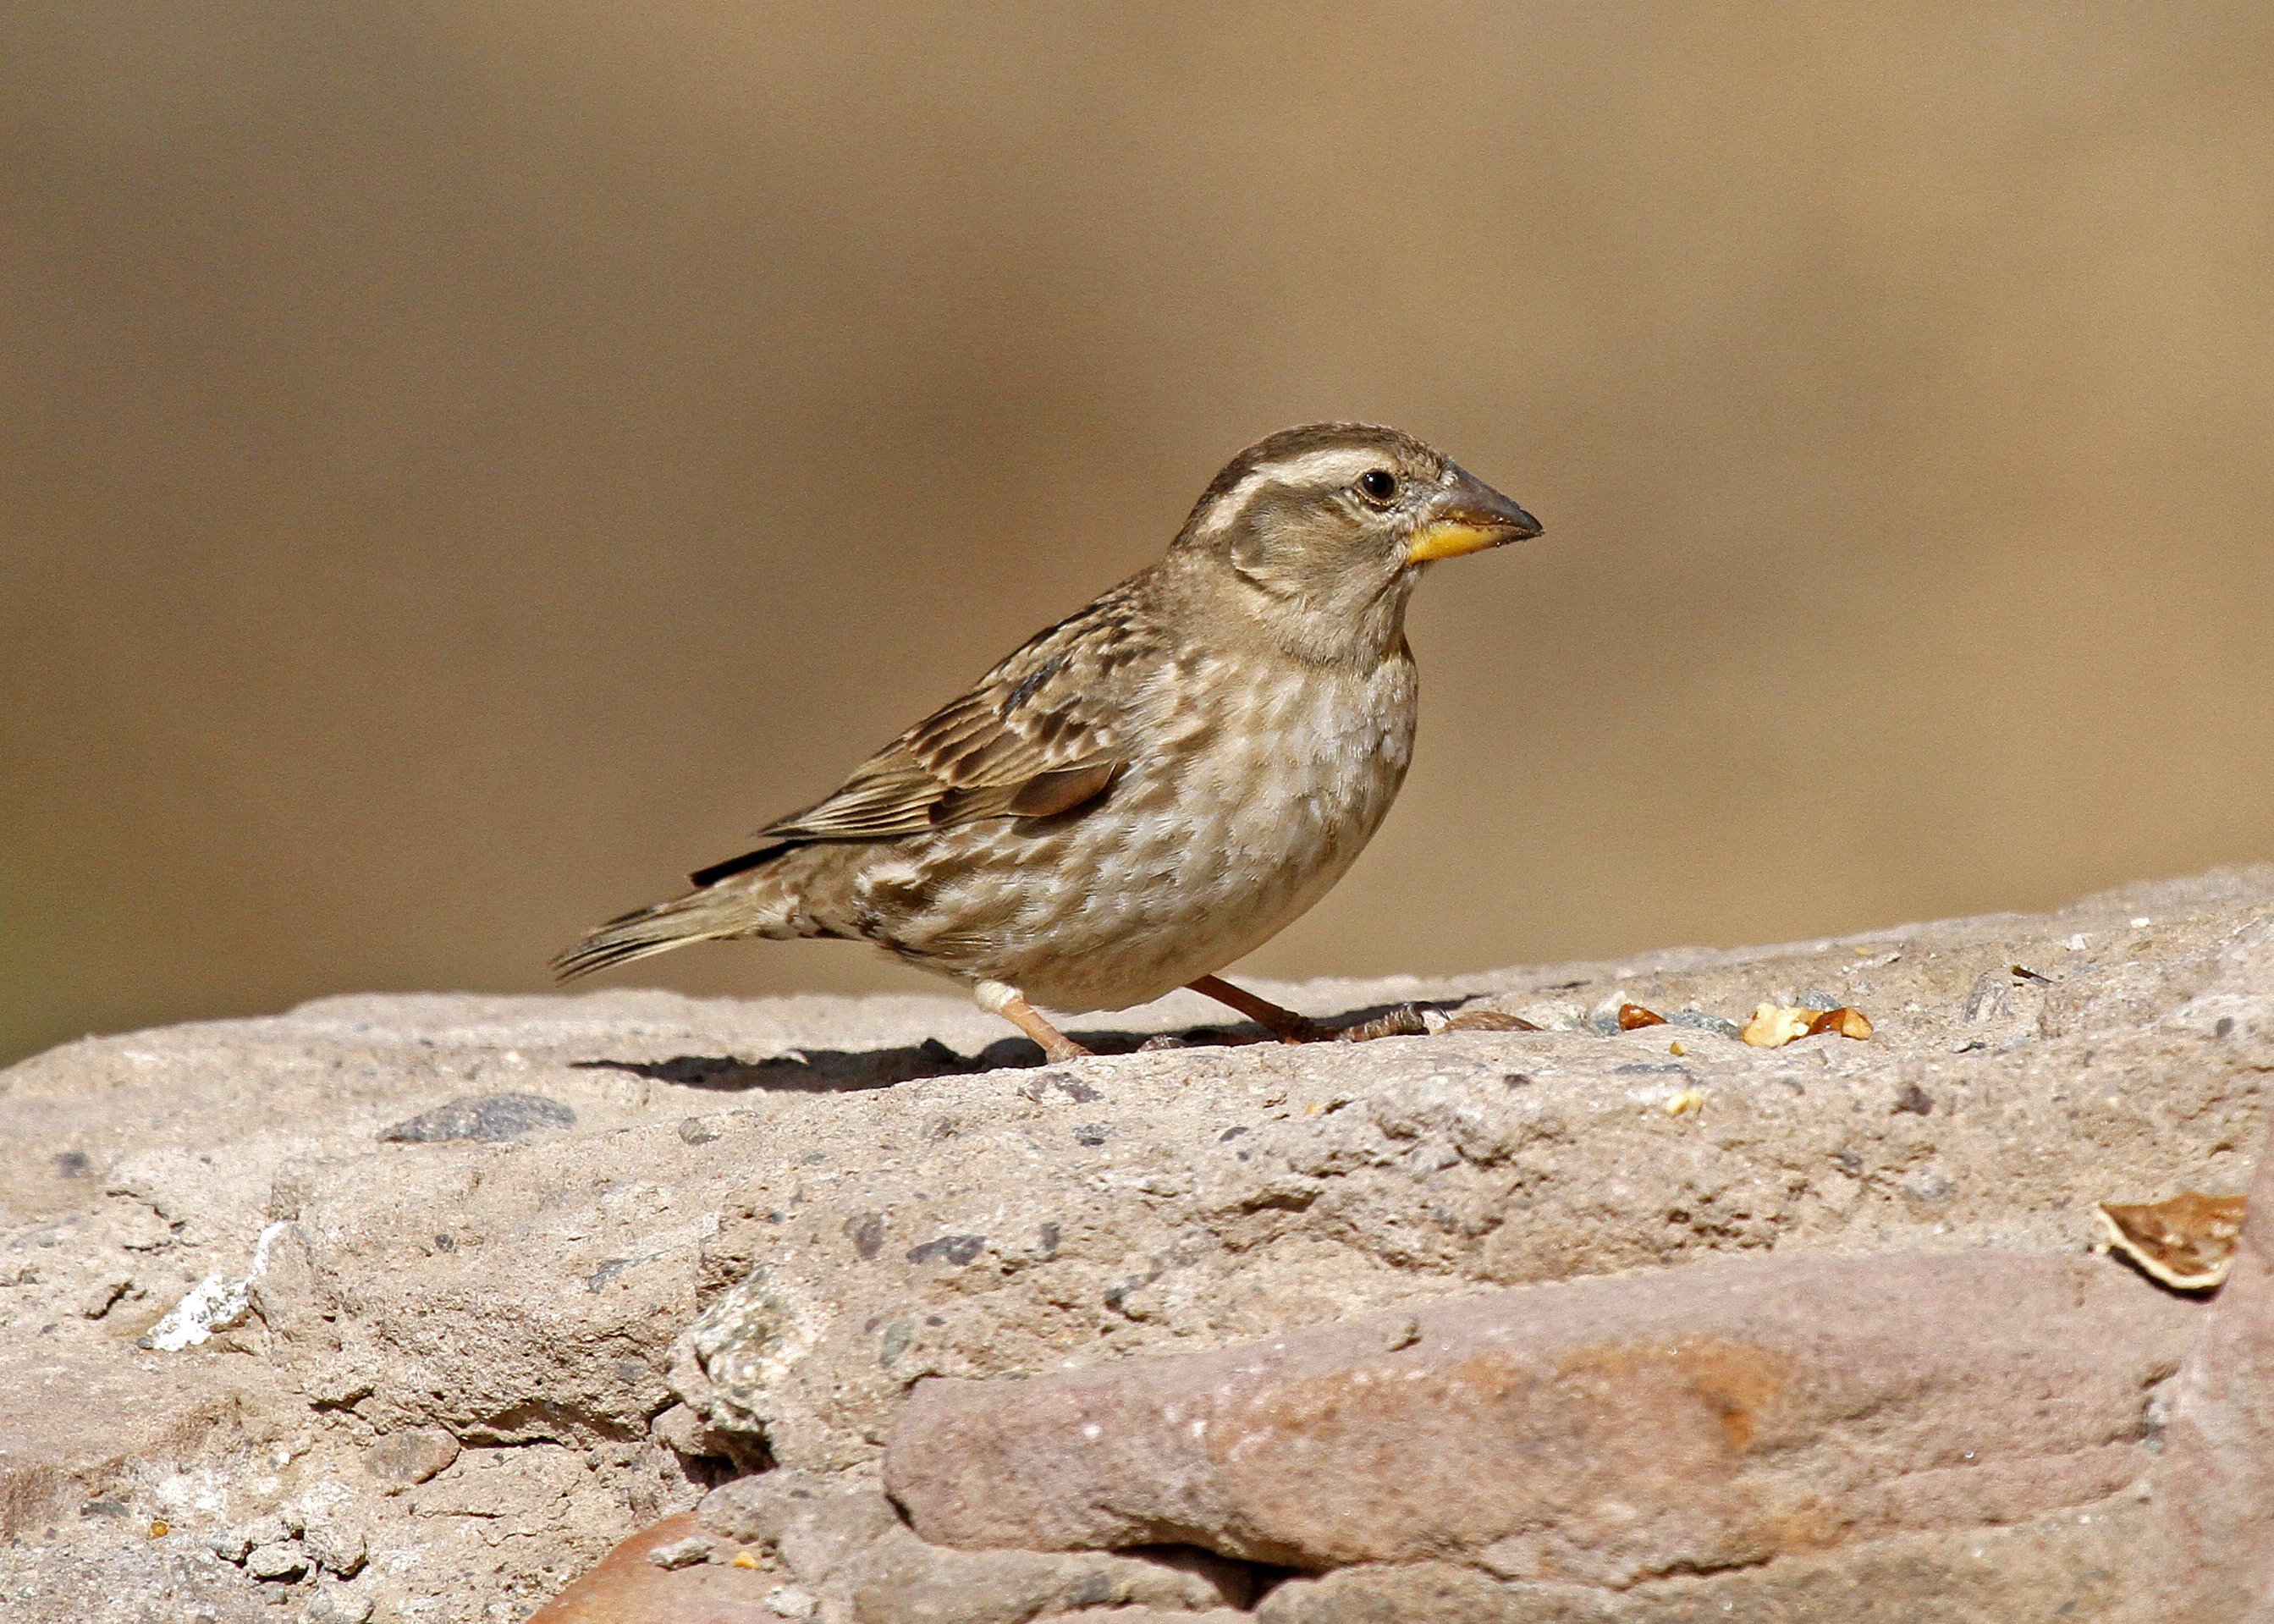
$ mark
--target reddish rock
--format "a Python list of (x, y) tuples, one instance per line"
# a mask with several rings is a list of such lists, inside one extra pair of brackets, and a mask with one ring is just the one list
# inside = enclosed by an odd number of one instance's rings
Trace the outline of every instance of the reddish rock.
[(1248, 1570), (1201, 1552), (1186, 1550), (1132, 1553), (999, 1550), (973, 1553), (930, 1546), (904, 1529), (895, 1528), (847, 1566), (853, 1614), (862, 1624), (1020, 1624), (1049, 1616), (1096, 1616), (1117, 1624), (1137, 1624), (1145, 1613), (1217, 1615), (1249, 1598)]
[(365, 1469), (375, 1478), (400, 1488), (424, 1484), (450, 1466), (460, 1456), (461, 1446), (454, 1436), (439, 1429), (416, 1429), (380, 1438), (364, 1452)]
[(532, 1619), (530, 1624), (779, 1624), (809, 1617), (872, 1624), (1024, 1624), (1045, 1617), (1107, 1616), (1115, 1624), (1144, 1624), (1148, 1615), (1218, 1619), (1249, 1598), (1250, 1574), (1238, 1564), (1192, 1550), (1133, 1553), (1008, 1550), (975, 1553), (930, 1547), (908, 1532), (880, 1494), (791, 1472), (771, 1472), (714, 1490), (698, 1511), (667, 1518), (623, 1542)]
[[(1073, 1602), (1102, 1583), (1181, 1598), (1180, 1581), (1058, 1552), (1050, 1566), (911, 1553), (873, 1491), (873, 1460), (920, 1377), (998, 1379), (1298, 1335), (1296, 1328), (1552, 1281), (1601, 1280), (1609, 1290), (1704, 1259), (2083, 1250), (2095, 1202), (2235, 1191), (2274, 1096), (2274, 868), (2109, 894), (2052, 915), (1908, 927), (1848, 941), (1486, 973), (1454, 982), (1309, 985), (1278, 996), (1320, 1015), (1426, 999), (1524, 1016), (1546, 1031), (1466, 1029), (1364, 1045), (1176, 1047), (1021, 1071), (969, 1069), (999, 1034), (968, 1001), (689, 1000), (632, 989), (576, 998), (375, 997), (71, 1044), (0, 1073), (0, 1614), (68, 1624), (309, 1609), (440, 1620), (518, 1607), (727, 1470), (802, 1470), (817, 1500), (738, 1512), (778, 1522), (776, 1613), (812, 1600), (814, 1624), (920, 1624), (921, 1613), (854, 1620), (855, 1591), (880, 1610), (988, 1594), (1074, 1616), (1194, 1602)], [(1537, 1599), (1566, 1590), (1587, 1624), (1662, 1624), (1711, 1589), (1713, 1617), (1830, 1622), (1844, 1573), (1892, 1618), (2107, 1624), (2113, 1615), (2070, 1569), (2135, 1586), (2164, 1544), (2152, 1522), (2190, 1485), (2165, 1477), (2153, 1501), (2067, 1498), (2130, 1468), (2132, 1445), (2015, 1445), (2035, 1402), (1935, 1354), (1928, 1395), (1806, 1374), (1844, 1351), (1766, 1345), (1796, 1369), (1740, 1450), (1689, 1378), (1707, 1367), (1735, 1409), (1751, 1331), (1720, 1350), (1621, 1331), (1577, 1346), (1641, 1349), (1626, 1374), (1595, 1367), (1504, 1372), (1512, 1399), (1437, 1464), (1409, 1450), (1272, 1437), (1250, 1464), (1201, 1459), (1109, 1524), (1205, 1522), (1205, 1490), (1286, 1544), (1359, 1549), (1493, 1538), (1450, 1560), (1367, 1563), (1276, 1586), (1257, 1608), (1321, 1607), (1303, 1622), (1455, 1618), (1404, 1596), (1434, 1565), (1502, 1615), (1546, 1624)], [(1741, 1555), (1811, 1531), (1785, 1500), (1815, 1492), (1840, 1543), (1756, 1565), (1614, 1588), (1522, 1575), (1568, 1553), (1492, 1495), (1502, 1459), (1523, 1462), (1517, 1489), (1572, 1511), (1570, 1560), (1612, 1575), (1683, 1552)], [(286, 1504), (362, 1538), (367, 1560), (352, 1583), (266, 1583), (211, 1550)], [(459, 1094), (535, 1093), (574, 1109), (574, 1127), (495, 1143), (383, 1141), (380, 1132)], [(1715, 1018), (1819, 993), (1871, 1015), (1875, 1034), (1757, 1049), (1720, 1034)], [(175, 1352), (135, 1342), (207, 1279), (250, 1284), (245, 1323)], [(2192, 1506), (2211, 1560), (2252, 1560), (2248, 1462), (2225, 1461), (2230, 1506)], [(1937, 1457), (1914, 1432), (1968, 1424), (1967, 1395), (1997, 1411), (1976, 1462)], [(2009, 1561), (1977, 1518), (2067, 1500), (2023, 1522), (2059, 1560)], [(1427, 1347), (1434, 1312), (1379, 1320), (1346, 1363)], [(1376, 1531), (1301, 1520), (1304, 1493), (1389, 1511)], [(1126, 1019), (1130, 1034), (1216, 1018), (1184, 999)], [(2088, 1417), (2172, 1395), (2099, 1387), (2079, 1388)], [(1675, 1023), (1611, 1034), (1604, 1001), (1634, 1001)], [(1903, 1335), (1931, 1341), (1979, 1304), (1964, 1295)], [(321, 1550), (313, 1519), (298, 1542), (311, 1561), (353, 1566), (353, 1540)], [(723, 1577), (709, 1561), (636, 1577), (686, 1587)], [(2241, 1429), (2234, 1387), (2201, 1447)], [(2078, 1340), (2063, 1332), (2037, 1353), (2064, 1371)], [(1272, 1458), (1315, 1481), (1258, 1488)], [(1977, 1545), (2000, 1562), (1996, 1583), (1967, 1576)], [(1990, 1303), (1993, 1361), (2014, 1342)]]
[(1254, 1624), (2176, 1624), (2186, 1616), (2144, 1605), (2131, 1585), (2140, 1553), (2153, 1538), (2149, 1507), (2128, 1494), (2084, 1510), (2056, 1512), (2014, 1527), (1902, 1534), (1750, 1567), (1672, 1576), (1624, 1589), (1529, 1581), (1502, 1582), (1475, 1568), (1437, 1562), (1345, 1568), (1317, 1577), (1299, 1577), (1275, 1588), (1253, 1613)]
[(2037, 1253), (1978, 1252), (1860, 1259), (1770, 1259), (1513, 1290), (1321, 1327), (1230, 1350), (1006, 1381), (932, 1381), (919, 1387), (889, 1446), (885, 1481), (926, 1541), (951, 1546), (1080, 1549), (1178, 1542), (1307, 1570), (1466, 1555), (1503, 1578), (1622, 1585), (1669, 1572), (1729, 1568), (1899, 1531), (2001, 1524), (2110, 1495), (2145, 1470), (2152, 1389), (2177, 1368), (2200, 1311), (2101, 1259)]
[(2215, 1299), (2178, 1380), (2165, 1455), (2155, 1477), (2158, 1496), (2165, 1505), (2169, 1581), (2175, 1593), (2173, 1615), (2201, 1624), (2239, 1624), (2274, 1619), (2274, 1138), (2259, 1160), (2233, 1268)]
[(720, 1542), (718, 1553), (726, 1560), (668, 1569), (648, 1560), (649, 1553), (690, 1539), (712, 1537), (695, 1515), (689, 1513), (666, 1518), (621, 1542), (530, 1619), (529, 1624), (784, 1624), (783, 1616), (766, 1605), (764, 1598), (785, 1585), (784, 1575), (732, 1566), (733, 1546)]

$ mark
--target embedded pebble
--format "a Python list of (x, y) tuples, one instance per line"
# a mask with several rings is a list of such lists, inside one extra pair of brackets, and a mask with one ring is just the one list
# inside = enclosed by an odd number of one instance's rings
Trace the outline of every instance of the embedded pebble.
[(366, 1587), (334, 1584), (324, 1586), (303, 1614), (304, 1624), (367, 1624), (374, 1610), (374, 1598)]
[(258, 1579), (272, 1582), (295, 1581), (305, 1575), (311, 1565), (307, 1552), (297, 1541), (281, 1540), (254, 1546), (248, 1553), (245, 1561), (245, 1570)]
[(547, 1131), (574, 1127), (576, 1113), (566, 1103), (529, 1093), (459, 1097), (384, 1129), (377, 1135), (382, 1141), (408, 1143), (474, 1142), (502, 1142)]
[(700, 1536), (690, 1536), (651, 1549), (646, 1554), (646, 1560), (657, 1568), (670, 1571), (702, 1564), (711, 1560), (714, 1548), (712, 1541)]

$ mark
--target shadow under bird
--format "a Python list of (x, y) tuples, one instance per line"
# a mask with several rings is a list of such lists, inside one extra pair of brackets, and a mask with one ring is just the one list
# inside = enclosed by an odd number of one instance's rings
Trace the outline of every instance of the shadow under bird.
[(1164, 557), (1016, 650), (970, 689), (892, 741), (829, 796), (759, 831), (756, 849), (692, 874), (690, 892), (604, 924), (553, 961), (562, 981), (695, 942), (748, 937), (854, 938), (960, 982), (1060, 1061), (1087, 1053), (1037, 1011), (1117, 1011), (1188, 986), (1293, 1041), (1331, 1033), (1214, 974), (1263, 943), (1314, 904), (1344, 872), (1382, 823), (1408, 770), (1418, 712), (1418, 674), (1403, 628), (1410, 593), (1428, 564), (1541, 533), (1530, 514), (1424, 443), (1385, 426), (1326, 423), (1280, 431), (1238, 455), (1205, 491)]

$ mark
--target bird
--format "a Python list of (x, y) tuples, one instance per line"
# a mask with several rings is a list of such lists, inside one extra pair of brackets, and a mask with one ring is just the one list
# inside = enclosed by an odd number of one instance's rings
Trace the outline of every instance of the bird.
[(969, 688), (870, 756), (831, 794), (761, 829), (749, 850), (692, 873), (687, 893), (609, 921), (558, 955), (552, 966), (562, 981), (697, 942), (753, 937), (860, 939), (910, 965), (952, 978), (1061, 1063), (1089, 1053), (1043, 1014), (1118, 1011), (1188, 986), (1293, 1042), (1336, 1033), (1216, 975), (1307, 910), (1342, 876), (1381, 824), (1405, 777), (1414, 742), (1419, 688), (1404, 620), (1420, 575), (1438, 562), (1541, 534), (1542, 525), (1520, 506), (1419, 440), (1391, 427), (1333, 421), (1283, 429), (1245, 448), (1213, 478), (1162, 558), (1025, 643)]

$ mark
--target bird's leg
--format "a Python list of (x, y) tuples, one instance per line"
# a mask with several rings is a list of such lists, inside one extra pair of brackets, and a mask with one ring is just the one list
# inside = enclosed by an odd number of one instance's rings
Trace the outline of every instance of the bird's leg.
[(1214, 975), (1204, 975), (1187, 984), (1187, 989), (1225, 1004), (1262, 1026), (1282, 1042), (1293, 1043), (1328, 1040), (1338, 1035), (1335, 1029), (1247, 991)]
[(1015, 988), (998, 981), (981, 981), (974, 986), (975, 999), (983, 1009), (1007, 1019), (1043, 1049), (1046, 1060), (1054, 1064), (1088, 1056), (1092, 1052), (1063, 1034), (1041, 1015)]

